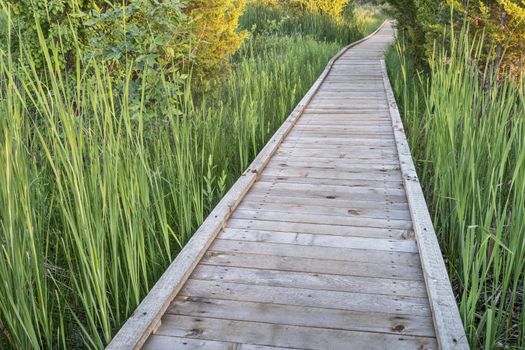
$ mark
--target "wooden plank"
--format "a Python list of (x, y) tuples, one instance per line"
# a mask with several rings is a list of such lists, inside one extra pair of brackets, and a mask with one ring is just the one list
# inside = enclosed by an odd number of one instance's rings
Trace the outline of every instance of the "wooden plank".
[(395, 146), (394, 140), (363, 139), (353, 139), (338, 137), (327, 138), (323, 137), (303, 135), (304, 136), (298, 136), (290, 135), (286, 140), (290, 142), (295, 142), (299, 141), (304, 142), (311, 142), (312, 144), (319, 143), (331, 144), (344, 145), (362, 145), (378, 147), (384, 147)]
[(265, 175), (274, 176), (294, 176), (315, 178), (330, 179), (353, 180), (367, 180), (395, 181), (397, 182), (401, 180), (401, 174), (397, 173), (390, 174), (378, 173), (354, 172), (343, 172), (335, 170), (325, 169), (318, 169), (314, 170), (310, 169), (299, 170), (295, 169), (288, 169), (284, 170), (279, 168), (267, 168), (264, 172)]
[(287, 157), (292, 158), (296, 156), (301, 157), (324, 158), (339, 159), (343, 162), (348, 161), (353, 161), (363, 163), (370, 161), (374, 163), (383, 162), (387, 164), (396, 164), (396, 153), (384, 154), (379, 151), (373, 151), (360, 153), (359, 151), (354, 151), (345, 149), (341, 150), (306, 149), (296, 148), (295, 149), (281, 150), (278, 151), (277, 155), (281, 157)]
[(193, 279), (189, 279), (180, 294), (182, 296), (213, 298), (228, 300), (234, 300), (302, 306), (308, 306), (315, 305), (320, 308), (348, 310), (352, 311), (392, 313), (402, 315), (431, 316), (427, 298), (383, 295), (379, 297), (375, 294), (355, 293), (347, 292), (268, 286)]
[(358, 236), (344, 236), (335, 234), (331, 235), (325, 235), (301, 233), (297, 233), (282, 231), (245, 230), (239, 229), (225, 228), (218, 237), (221, 239), (238, 240), (257, 242), (292, 244), (309, 246), (328, 247), (358, 249), (379, 250), (386, 251), (418, 253), (415, 241), (411, 240), (395, 240), (383, 238), (374, 238)]
[(232, 342), (241, 342), (246, 341), (260, 345), (281, 346), (299, 349), (326, 350), (326, 344), (330, 344), (330, 349), (335, 350), (353, 348), (399, 349), (401, 347), (408, 347), (416, 349), (435, 348), (435, 339), (426, 337), (416, 337), (378, 333), (374, 333), (351, 331), (269, 324), (265, 323), (215, 319), (213, 318), (166, 315), (165, 321), (159, 329), (158, 334), (191, 337), (197, 337), (205, 339), (227, 339)]
[[(350, 139), (347, 137), (338, 136), (330, 135), (324, 135), (319, 133), (315, 133), (295, 132), (292, 131), (291, 136), (291, 140), (295, 140), (296, 137), (305, 139), (306, 138), (316, 139), (320, 141), (329, 139), (335, 142), (345, 141), (350, 144), (373, 145), (379, 144), (386, 145), (392, 144), (396, 141), (392, 137), (377, 139), (379, 138), (361, 137), (353, 137)], [(344, 144), (344, 142), (339, 144)]]
[(391, 127), (387, 121), (382, 120), (382, 118), (368, 119), (357, 119), (358, 117), (345, 116), (340, 118), (330, 117), (319, 117), (315, 119), (312, 118), (303, 120), (300, 125), (317, 126), (335, 125), (350, 126), (375, 127)]
[(290, 349), (290, 348), (267, 346), (248, 344), (241, 344), (237, 343), (207, 340), (183, 337), (158, 335), (152, 335), (146, 342), (142, 349), (147, 350), (177, 350), (181, 349), (188, 350), (281, 350)]
[(264, 286), (296, 288), (313, 290), (330, 291), (338, 291), (371, 294), (395, 296), (404, 296), (426, 298), (425, 285), (423, 281), (401, 280), (355, 276), (350, 276), (321, 274), (252, 268), (240, 267), (216, 266), (199, 264), (194, 271), (191, 278), (195, 279), (211, 281), (220, 281), (230, 283), (237, 283)]
[(359, 146), (330, 144), (326, 145), (320, 144), (314, 144), (310, 145), (305, 142), (304, 143), (291, 141), (287, 143), (280, 148), (280, 151), (285, 152), (290, 152), (299, 150), (318, 151), (322, 150), (328, 153), (355, 153), (357, 154), (364, 153), (367, 155), (373, 154), (377, 155), (392, 156), (397, 155), (397, 152), (391, 150), (386, 147), (374, 146)]
[[(349, 187), (374, 188), (404, 188), (401, 181), (366, 180), (366, 179), (343, 180), (339, 179), (320, 179), (296, 176), (271, 176), (263, 173), (259, 181), (262, 182), (272, 182), (295, 183), (299, 184), (304, 183), (309, 184), (332, 185), (336, 185)], [(380, 167), (375, 165), (374, 165), (374, 167)]]
[(416, 236), (421, 256), (421, 260), (430, 302), (433, 312), (433, 318), (438, 342), (441, 349), (469, 349), (469, 346), (451, 286), (437, 239), (415, 168), (393, 92), (390, 83), (384, 61), (381, 61), (384, 85), (389, 103), (392, 122), (394, 128), (397, 148), (399, 155), (405, 185)]
[(190, 350), (237, 350), (237, 344), (228, 342), (207, 340), (187, 338), (188, 337), (180, 337), (157, 335), (151, 335), (142, 348), (144, 350), (175, 350), (179, 349)]
[(317, 223), (329, 225), (358, 226), (356, 227), (378, 227), (376, 228), (411, 230), (412, 228), (412, 221), (394, 219), (380, 218), (365, 218), (355, 217), (333, 216), (314, 216), (306, 214), (283, 213), (260, 210), (249, 210), (239, 209), (233, 213), (232, 218), (239, 219), (259, 220), (274, 221), (279, 222), (283, 221), (303, 223)]
[(430, 337), (435, 337), (431, 317), (412, 316), (406, 317), (383, 313), (368, 313), (352, 311), (326, 309), (313, 307), (237, 301), (217, 299), (178, 297), (169, 310), (169, 314), (197, 317), (201, 316), (219, 319), (242, 321), (262, 322), (272, 324), (278, 324), (333, 329), (361, 331)]
[(279, 181), (271, 182), (258, 181), (253, 187), (254, 190), (260, 190), (262, 191), (271, 189), (288, 190), (292, 191), (295, 190), (303, 192), (305, 194), (316, 193), (319, 191), (325, 195), (336, 194), (341, 198), (345, 198), (345, 195), (350, 195), (352, 199), (356, 198), (358, 194), (362, 195), (371, 200), (377, 195), (377, 198), (383, 199), (383, 197), (388, 197), (390, 201), (404, 202), (406, 198), (404, 189), (388, 187), (375, 188), (373, 187), (353, 187), (338, 185), (327, 185), (312, 183), (284, 183)]
[(326, 125), (322, 126), (316, 126), (301, 125), (293, 129), (299, 132), (306, 132), (315, 134), (321, 132), (333, 136), (343, 135), (348, 136), (358, 135), (358, 137), (369, 137), (371, 136), (376, 137), (380, 137), (384, 138), (393, 136), (392, 130), (385, 130), (384, 128), (376, 127), (369, 127), (367, 128), (361, 127), (335, 126), (330, 126)]
[[(327, 185), (323, 188), (315, 188), (315, 184), (289, 183), (270, 183), (258, 182), (251, 193), (261, 196), (269, 196), (273, 195), (291, 197), (330, 199), (338, 199), (350, 201), (368, 201), (388, 203), (407, 203), (406, 197), (402, 194), (389, 193), (388, 190), (392, 190), (391, 188), (377, 189), (370, 188), (348, 187), (343, 186), (339, 187), (331, 188)], [(277, 174), (286, 176), (291, 173), (288, 169), (286, 173), (277, 171), (273, 173), (270, 169), (267, 173), (271, 175)], [(377, 179), (386, 178), (378, 176)]]
[[(276, 203), (302, 205), (307, 202), (313, 206), (321, 206), (328, 209), (338, 210), (343, 209), (349, 211), (349, 214), (357, 214), (361, 213), (362, 216), (370, 216), (374, 217), (383, 211), (383, 217), (398, 215), (401, 216), (399, 212), (404, 211), (408, 212), (408, 203), (395, 203), (387, 201), (373, 201), (350, 199), (324, 198), (314, 198), (302, 196), (299, 192), (297, 196), (275, 196), (268, 194), (260, 194), (250, 192), (245, 198), (246, 201), (253, 203)], [(405, 213), (403, 217), (406, 218)]]
[[(397, 155), (397, 152), (391, 150), (387, 147), (379, 146), (371, 145), (373, 146), (361, 146), (329, 144), (321, 144), (323, 143), (311, 144), (311, 145), (305, 142), (296, 142), (290, 141), (283, 144), (280, 150), (285, 151), (291, 151), (298, 148), (302, 149), (319, 150), (323, 150), (327, 152), (350, 152), (354, 153), (361, 152), (374, 152), (379, 153), (385, 155)], [(344, 161), (340, 162), (344, 165), (345, 163)]]
[(307, 246), (292, 244), (257, 242), (216, 239), (210, 249), (219, 251), (238, 252), (267, 255), (270, 254), (282, 256), (321, 259), (328, 257), (332, 260), (351, 262), (368, 262), (373, 261), (378, 264), (393, 265), (404, 264), (408, 266), (417, 266), (420, 264), (419, 260), (419, 254), (413, 253), (374, 250), (327, 247), (321, 247)]
[(391, 131), (382, 133), (380, 132), (367, 131), (369, 132), (361, 131), (350, 131), (325, 130), (317, 129), (317, 130), (297, 128), (293, 130), (294, 135), (299, 135), (316, 136), (320, 134), (323, 137), (343, 137), (352, 136), (352, 138), (361, 139), (370, 139), (393, 140), (394, 135)]
[(373, 262), (355, 262), (343, 264), (339, 261), (327, 258), (317, 259), (283, 256), (267, 254), (252, 254), (209, 250), (200, 264), (209, 265), (241, 267), (290, 271), (337, 275), (387, 278), (401, 280), (406, 280), (423, 281), (422, 271), (420, 266), (412, 266), (389, 264), (377, 264)]
[(346, 167), (357, 166), (365, 164), (373, 169), (384, 169), (388, 169), (401, 171), (399, 162), (393, 161), (387, 161), (384, 159), (371, 160), (357, 159), (350, 159), (319, 157), (312, 157), (297, 155), (283, 154), (285, 155), (277, 155), (272, 158), (271, 163), (282, 162), (290, 162), (290, 164), (299, 163), (309, 163), (308, 166), (313, 164), (318, 165), (324, 165), (326, 164), (335, 166), (339, 165), (342, 167)]
[[(390, 218), (404, 220), (411, 220), (410, 213), (408, 210), (387, 210), (383, 208), (358, 208), (349, 205), (343, 208), (339, 207), (333, 207), (309, 205), (302, 204), (306, 202), (304, 198), (299, 200), (288, 197), (287, 198), (270, 196), (268, 197), (254, 196), (248, 200), (244, 199), (239, 208), (251, 210), (255, 210), (274, 211), (284, 213), (302, 213), (315, 215), (332, 216), (355, 216), (373, 218)], [(267, 198), (274, 199), (268, 202)]]
[(387, 228), (363, 227), (320, 224), (318, 223), (298, 223), (294, 222), (261, 220), (243, 219), (230, 219), (226, 227), (251, 230), (259, 230), (303, 233), (348, 235), (358, 237), (363, 237), (397, 239), (412, 239), (413, 234), (411, 230)]

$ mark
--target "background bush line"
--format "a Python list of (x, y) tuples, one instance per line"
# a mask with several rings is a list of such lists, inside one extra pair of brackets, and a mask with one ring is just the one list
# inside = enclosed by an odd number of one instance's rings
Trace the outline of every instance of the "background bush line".
[[(427, 62), (432, 56), (434, 52), (433, 47), (435, 41), (442, 42), (450, 39), (444, 31), (451, 21), (460, 26), (466, 20), (470, 26), (469, 35), (484, 35), (484, 42), (476, 59), (483, 63), (479, 66), (489, 65), (493, 71), (498, 71), (501, 79), (509, 75), (518, 81), (525, 70), (525, 3), (521, 0), (482, 0), (478, 1), (462, 0), (388, 0), (392, 7), (394, 16), (397, 20), (399, 29), (404, 35), (406, 49), (418, 67), (428, 68)], [(483, 74), (483, 70), (478, 73)]]

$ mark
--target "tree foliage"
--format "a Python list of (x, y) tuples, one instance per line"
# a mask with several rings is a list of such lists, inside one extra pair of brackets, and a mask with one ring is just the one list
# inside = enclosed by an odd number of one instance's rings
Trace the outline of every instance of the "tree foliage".
[(190, 0), (172, 1), (138, 0), (0, 0), (1, 9), (0, 18), (0, 50), (6, 51), (9, 44), (9, 50), (15, 53), (20, 52), (19, 40), (12, 39), (23, 33), (23, 48), (32, 55), (39, 66), (43, 64), (42, 50), (37, 25), (48, 45), (54, 44), (60, 47), (61, 51), (67, 59), (62, 63), (65, 71), (74, 66), (79, 48), (85, 55), (82, 59), (96, 59), (108, 63), (116, 74), (123, 74), (117, 68), (125, 66), (125, 62), (133, 61), (139, 70), (149, 67), (160, 67), (169, 73), (176, 71), (186, 71), (191, 64), (195, 76), (200, 78), (212, 76), (216, 72), (224, 67), (229, 56), (238, 50), (246, 34), (237, 32), (238, 18), (244, 12), (245, 0)]
[(404, 35), (409, 53), (418, 65), (424, 65), (426, 59), (431, 52), (433, 41), (436, 37), (436, 33), (440, 32), (440, 25), (443, 23), (441, 14), (443, 13), (443, 2), (432, 0), (390, 0), (394, 13), (398, 23), (398, 28)]
[(239, 18), (242, 14), (246, 5), (246, 0), (191, 0), (188, 5), (187, 12), (194, 20), (194, 27), (193, 32), (195, 39), (193, 46), (193, 52), (197, 58), (195, 74), (197, 78), (209, 77), (211, 73), (216, 71), (222, 68), (230, 55), (237, 51), (247, 35), (247, 32), (237, 32)]
[(486, 52), (487, 57), (492, 57), (498, 64), (501, 59), (501, 68), (505, 71), (509, 70), (517, 76), (520, 72), (525, 72), (525, 1), (521, 0), (480, 0), (476, 1), (456, 0), (447, 0), (452, 6), (467, 17), (474, 28), (483, 32), (489, 45), (487, 45)]
[(327, 15), (338, 21), (342, 21), (345, 8), (351, 5), (353, 1), (351, 0), (259, 0), (261, 1), (254, 1), (267, 6), (281, 6), (290, 8), (305, 12), (310, 12), (310, 13)]
[(427, 59), (432, 52), (432, 48), (436, 39), (442, 40), (443, 26), (450, 24), (450, 13), (454, 15), (451, 21), (461, 23), (466, 18), (476, 34), (485, 36), (484, 56), (486, 63), (499, 67), (503, 71), (511, 70), (516, 76), (525, 71), (525, 0), (389, 0), (394, 10), (399, 28), (404, 34), (410, 53), (420, 65)]

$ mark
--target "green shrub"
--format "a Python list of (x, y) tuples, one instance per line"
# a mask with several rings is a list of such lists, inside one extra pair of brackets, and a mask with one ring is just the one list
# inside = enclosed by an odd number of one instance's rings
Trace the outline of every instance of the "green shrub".
[(196, 57), (196, 63), (193, 69), (193, 74), (198, 83), (202, 83), (214, 76), (226, 68), (229, 57), (238, 50), (246, 37), (248, 33), (238, 29), (238, 20), (244, 11), (247, 0), (191, 0), (188, 4), (187, 13), (192, 17), (195, 22), (193, 32), (195, 39), (193, 43), (192, 51)]
[(450, 16), (445, 6), (444, 1), (428, 0), (388, 0), (392, 7), (393, 13), (397, 21), (397, 28), (403, 35), (408, 52), (419, 67), (426, 66), (428, 58), (432, 55), (434, 40), (438, 38), (442, 31), (442, 26)]

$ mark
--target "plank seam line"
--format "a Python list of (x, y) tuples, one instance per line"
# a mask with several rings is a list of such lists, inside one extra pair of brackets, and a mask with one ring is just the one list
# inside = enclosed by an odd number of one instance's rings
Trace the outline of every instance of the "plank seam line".
[(384, 87), (387, 97), (402, 174), (413, 224), (413, 230), (415, 234), (427, 289), (428, 296), (435, 328), (436, 336), (440, 349), (444, 350), (457, 349), (469, 349), (469, 346), (445, 265), (420, 183), (417, 175), (399, 111), (387, 72), (387, 68), (383, 58), (381, 64)]
[(330, 72), (335, 62), (349, 49), (369, 39), (379, 32), (388, 21), (386, 19), (376, 30), (367, 36), (348, 45), (329, 61), (325, 69), (296, 107), (250, 165), (212, 211), (146, 296), (107, 346), (107, 350), (121, 350), (140, 349), (147, 339), (160, 325), (162, 316), (166, 311), (173, 300), (216, 236), (244, 196), (257, 180), (261, 173), (286, 137), (295, 125)]

